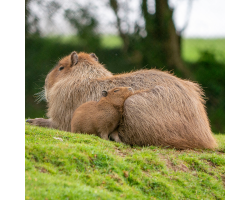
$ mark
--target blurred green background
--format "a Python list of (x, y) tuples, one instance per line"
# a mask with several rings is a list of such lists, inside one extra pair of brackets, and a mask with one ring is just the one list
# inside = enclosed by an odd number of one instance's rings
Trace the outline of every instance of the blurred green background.
[[(58, 60), (74, 51), (94, 52), (98, 57), (100, 62), (104, 64), (112, 73), (120, 73), (143, 68), (156, 68), (171, 71), (177, 76), (186, 79), (192, 80), (199, 83), (204, 89), (206, 96), (206, 105), (208, 114), (213, 132), (218, 133), (225, 133), (225, 38), (218, 39), (184, 38), (182, 32), (176, 30), (172, 17), (172, 8), (168, 6), (168, 1), (156, 1), (154, 13), (148, 10), (148, 5), (146, 1), (142, 0), (140, 4), (141, 17), (144, 21), (144, 26), (137, 23), (133, 24), (133, 29), (127, 30), (123, 28), (123, 18), (118, 15), (120, 10), (127, 11), (119, 1), (113, 0), (107, 1), (106, 5), (115, 16), (115, 25), (117, 28), (117, 34), (105, 34), (98, 30), (99, 22), (95, 15), (94, 9), (98, 9), (88, 4), (72, 8), (69, 6), (64, 6), (56, 1), (46, 1), (47, 3), (40, 1), (30, 0), (26, 0), (25, 15), (26, 22), (25, 49), (25, 118), (46, 117), (46, 102), (35, 102), (36, 99), (35, 94), (41, 91), (44, 84), (45, 77), (52, 67), (54, 67)], [(72, 34), (45, 34), (39, 24), (39, 22), (42, 18), (34, 8), (34, 5), (48, 13), (48, 19), (52, 19), (55, 14), (59, 12), (63, 12), (63, 17), (70, 25), (75, 32)]]

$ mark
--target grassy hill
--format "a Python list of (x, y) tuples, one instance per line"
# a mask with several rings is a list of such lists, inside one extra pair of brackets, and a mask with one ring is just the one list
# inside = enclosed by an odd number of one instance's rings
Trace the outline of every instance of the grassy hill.
[[(220, 146), (214, 151), (208, 150), (189, 150), (181, 151), (173, 149), (166, 149), (152, 146), (146, 147), (131, 147), (126, 145), (104, 140), (93, 135), (77, 134), (33, 126), (26, 124), (25, 136), (26, 138), (25, 146), (26, 194), (26, 199), (137, 199), (225, 199), (225, 135), (215, 135)], [(61, 138), (62, 140), (54, 138)]]

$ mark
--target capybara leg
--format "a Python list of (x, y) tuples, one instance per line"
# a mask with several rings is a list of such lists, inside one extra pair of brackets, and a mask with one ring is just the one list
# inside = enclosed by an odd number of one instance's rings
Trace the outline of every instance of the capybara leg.
[(123, 142), (120, 140), (119, 134), (118, 136), (118, 131), (116, 131), (112, 132), (109, 136), (110, 138), (116, 142), (121, 143)]
[(109, 135), (108, 133), (104, 132), (105, 133), (101, 133), (100, 136), (102, 139), (109, 140), (108, 134)]
[(26, 122), (31, 123), (29, 124), (39, 126), (46, 127), (52, 127), (52, 124), (50, 119), (38, 118), (34, 118), (36, 119), (27, 119)]

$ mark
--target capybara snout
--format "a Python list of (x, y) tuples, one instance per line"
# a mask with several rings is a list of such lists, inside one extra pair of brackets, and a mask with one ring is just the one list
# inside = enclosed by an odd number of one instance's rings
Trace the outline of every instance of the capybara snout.
[(117, 97), (121, 97), (126, 98), (128, 96), (132, 95), (134, 92), (132, 88), (130, 87), (116, 87), (118, 88), (114, 88), (108, 91), (104, 90), (102, 92), (102, 96), (105, 97), (109, 95), (109, 96), (111, 95), (116, 98)]
[(108, 95), (112, 95), (114, 97), (121, 97), (126, 98), (126, 96), (128, 96), (132, 94), (133, 94), (133, 89), (130, 87), (117, 87), (115, 88), (114, 88), (108, 91), (102, 91), (102, 94), (105, 98)]

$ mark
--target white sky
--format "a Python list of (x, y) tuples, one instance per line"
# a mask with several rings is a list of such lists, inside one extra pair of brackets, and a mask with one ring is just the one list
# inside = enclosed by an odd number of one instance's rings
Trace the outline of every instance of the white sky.
[[(183, 34), (187, 37), (225, 37), (225, 1), (223, 0), (194, 0), (192, 8), (188, 26)], [(174, 17), (175, 23), (177, 28), (181, 26), (183, 23), (185, 18), (187, 5), (185, 5), (187, 1), (181, 0), (183, 1), (179, 1), (176, 12), (174, 13)]]
[[(206, 38), (221, 37), (225, 37), (225, 4), (224, 0), (193, 0), (191, 12), (188, 25), (184, 33), (184, 37), (201, 37)], [(87, 5), (96, 7), (98, 9), (94, 9), (94, 14), (100, 24), (98, 28), (99, 32), (107, 34), (113, 34), (117, 33), (115, 25), (115, 15), (111, 9), (108, 5), (108, 0), (84, 1), (79, 0), (75, 0), (78, 4), (83, 5)], [(46, 20), (44, 12), (34, 5), (32, 7), (33, 11), (40, 16), (41, 20), (41, 27), (44, 34), (70, 34), (74, 33), (74, 31), (67, 21), (63, 17), (63, 9), (58, 12), (53, 18), (55, 23), (52, 24)], [(176, 26), (177, 30), (180, 30), (185, 22), (187, 14), (188, 8), (187, 10), (188, 0), (169, 0), (170, 5), (174, 5), (175, 9), (173, 18)], [(118, 0), (128, 6), (130, 10), (129, 14), (125, 16), (123, 12), (119, 12), (119, 16), (128, 18), (127, 19), (132, 26), (136, 19), (137, 21), (139, 14), (140, 16), (139, 10), (140, 0)], [(65, 8), (75, 7), (73, 1), (60, 0), (60, 4)], [(154, 0), (148, 0), (148, 5), (150, 6), (150, 10), (154, 12)], [(124, 23), (124, 29), (128, 28)], [(143, 20), (138, 22), (143, 23)]]

